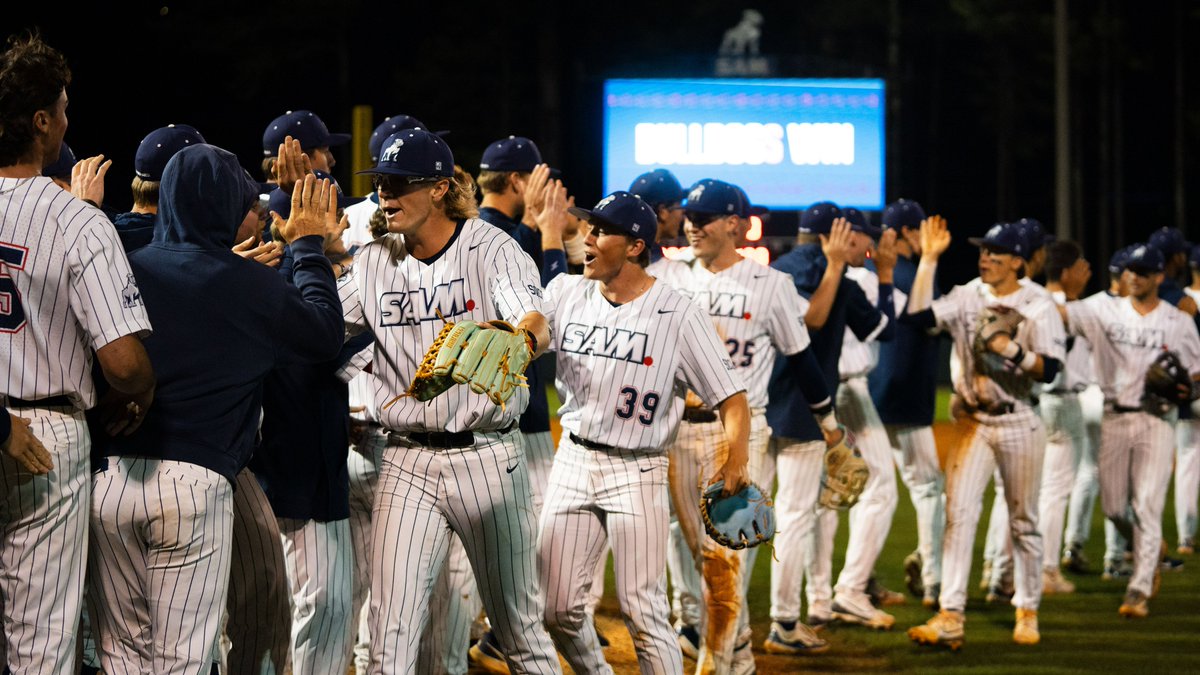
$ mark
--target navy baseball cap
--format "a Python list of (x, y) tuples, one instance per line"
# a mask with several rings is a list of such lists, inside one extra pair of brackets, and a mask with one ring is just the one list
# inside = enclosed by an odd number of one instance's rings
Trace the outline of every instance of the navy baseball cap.
[(1163, 227), (1151, 234), (1147, 244), (1158, 249), (1166, 257), (1171, 257), (1179, 253), (1189, 251), (1189, 247), (1181, 231), (1175, 228), (1171, 228)]
[(886, 229), (899, 229), (904, 227), (913, 228), (919, 228), (920, 224), (926, 217), (926, 213), (918, 202), (901, 198), (886, 206), (881, 219), (882, 227)]
[(1108, 271), (1112, 274), (1120, 274), (1124, 268), (1128, 258), (1129, 253), (1131, 246), (1126, 246), (1115, 251), (1110, 259), (1108, 266)]
[(751, 216), (751, 210), (749, 202), (744, 192), (737, 186), (715, 179), (703, 179), (692, 185), (683, 203), (684, 210), (691, 212), (724, 216), (733, 215), (745, 218)]
[(1128, 269), (1137, 273), (1150, 273), (1163, 272), (1165, 265), (1165, 260), (1162, 251), (1157, 247), (1147, 244), (1138, 244), (1129, 249), (1124, 265), (1124, 269)]
[(279, 145), (284, 142), (285, 137), (289, 135), (300, 142), (302, 150), (306, 151), (320, 147), (341, 145), (351, 141), (351, 135), (344, 133), (330, 133), (326, 125), (315, 113), (305, 110), (289, 111), (273, 120), (267, 127), (263, 135), (263, 154), (266, 158), (275, 156)]
[(660, 168), (640, 175), (633, 181), (628, 191), (638, 196), (652, 206), (667, 205), (682, 201), (686, 195), (680, 183), (673, 173), (665, 169)]
[(882, 229), (871, 224), (867, 214), (853, 207), (848, 207), (842, 210), (843, 217), (850, 223), (852, 230), (864, 233), (873, 238), (879, 238), (882, 233)]
[[(268, 210), (276, 212), (284, 219), (288, 218), (290, 214), (291, 201), (292, 195), (277, 187), (269, 192)], [(335, 179), (324, 171), (316, 170), (312, 172), (318, 180), (329, 179), (338, 192), (337, 205), (339, 209), (364, 201), (364, 197), (350, 197), (345, 195)]]
[(506, 138), (493, 142), (485, 149), (480, 162), (480, 171), (513, 172), (525, 173), (532, 172), (537, 165), (545, 163), (537, 146), (531, 139), (511, 135)]
[(842, 210), (834, 202), (824, 201), (813, 204), (804, 210), (801, 214), (798, 232), (802, 234), (826, 234), (830, 232), (834, 221), (843, 216)]
[(371, 161), (377, 161), (384, 141), (396, 132), (407, 129), (429, 129), (424, 123), (409, 115), (400, 114), (387, 117), (376, 127), (371, 136), (368, 144)]
[(60, 147), (60, 152), (57, 159), (52, 163), (42, 169), (41, 175), (45, 177), (58, 178), (69, 181), (71, 177), (73, 168), (77, 161), (76, 157), (71, 148), (63, 141)]
[(637, 195), (623, 191), (617, 191), (605, 197), (591, 210), (570, 206), (569, 211), (578, 218), (615, 226), (629, 235), (642, 240), (649, 245), (655, 241), (657, 228), (657, 217), (653, 209)]
[(1047, 233), (1045, 228), (1038, 220), (1031, 218), (1022, 218), (1012, 223), (1024, 231), (1028, 248), (1031, 253), (1053, 242), (1055, 237)]
[(382, 146), (381, 154), (375, 167), (356, 173), (363, 174), (378, 174), (417, 177), (428, 177), (449, 178), (454, 176), (454, 159), (451, 150), (444, 140), (435, 134), (423, 129), (406, 129), (393, 134), (386, 139)]
[(185, 124), (174, 124), (151, 131), (139, 144), (134, 159), (134, 170), (137, 176), (144, 180), (161, 181), (167, 162), (178, 152), (187, 146), (207, 143), (202, 135), (194, 128)]
[(1027, 239), (1027, 234), (1022, 229), (1011, 223), (997, 223), (988, 230), (984, 237), (972, 237), (967, 240), (972, 244), (980, 247), (984, 247), (999, 252), (1019, 256), (1028, 261), (1031, 255)]

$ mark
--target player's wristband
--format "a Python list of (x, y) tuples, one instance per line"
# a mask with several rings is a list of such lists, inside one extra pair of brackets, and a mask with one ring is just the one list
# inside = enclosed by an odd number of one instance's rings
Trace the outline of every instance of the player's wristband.
[(1036, 365), (1038, 354), (1033, 351), (1029, 351), (1022, 354), (1020, 358), (1015, 360), (1018, 364), (1021, 370), (1027, 372), (1032, 370)]

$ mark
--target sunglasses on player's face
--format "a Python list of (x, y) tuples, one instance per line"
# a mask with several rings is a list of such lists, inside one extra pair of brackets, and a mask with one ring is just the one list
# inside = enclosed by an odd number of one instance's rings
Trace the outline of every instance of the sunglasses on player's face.
[(711, 223), (726, 217), (720, 214), (703, 213), (691, 211), (685, 211), (685, 217), (695, 228), (702, 228)]

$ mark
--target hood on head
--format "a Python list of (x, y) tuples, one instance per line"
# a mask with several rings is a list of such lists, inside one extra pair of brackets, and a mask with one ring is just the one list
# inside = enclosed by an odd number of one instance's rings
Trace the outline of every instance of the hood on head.
[(259, 195), (258, 185), (252, 180), (232, 153), (212, 145), (198, 144), (185, 148), (174, 155), (165, 167), (160, 185), (158, 218), (155, 226), (154, 243), (184, 243), (207, 249), (229, 249), (233, 244), (237, 230)]

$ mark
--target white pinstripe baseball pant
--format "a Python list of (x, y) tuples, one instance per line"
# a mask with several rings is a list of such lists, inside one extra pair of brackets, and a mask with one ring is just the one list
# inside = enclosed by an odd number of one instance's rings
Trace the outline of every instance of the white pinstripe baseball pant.
[[(694, 607), (696, 623), (688, 624), (699, 628), (703, 642), (702, 649), (711, 654), (718, 672), (725, 672), (731, 667), (734, 649), (742, 636), (749, 632), (749, 613), (745, 596), (757, 549), (730, 550), (713, 541), (704, 529), (699, 509), (701, 494), (717, 470), (727, 459), (728, 447), (724, 429), (719, 421), (705, 423), (682, 422), (675, 442), (669, 446), (671, 501), (677, 522), (677, 529), (684, 545), (679, 563), (692, 571), (676, 573), (676, 593), (680, 598), (680, 605)], [(751, 418), (748, 471), (751, 480), (762, 486), (764, 461), (770, 434), (764, 410), (754, 410)], [(705, 667), (702, 659), (697, 664), (698, 669)], [(694, 580), (695, 586), (687, 586), (688, 580)], [(680, 548), (673, 542), (671, 548)]]
[(353, 549), (353, 562), (354, 566), (352, 612), (359, 622), (354, 650), (355, 673), (368, 673), (370, 661), (369, 607), (367, 602), (370, 589), (370, 538), (372, 526), (372, 513), (383, 452), (387, 444), (386, 432), (378, 424), (371, 424), (363, 427), (363, 436), (358, 444), (351, 445), (348, 457), (348, 469), (350, 485), (350, 533)]
[(947, 520), (944, 543), (942, 585), (939, 601), (942, 608), (962, 612), (965, 608), (975, 534), (982, 508), (982, 496), (993, 471), (998, 468), (1005, 485), (1005, 500), (1009, 510), (1009, 526), (1015, 549), (1015, 569), (1013, 606), (1036, 610), (1040, 603), (1042, 584), (1042, 543), (1038, 528), (1037, 508), (1045, 441), (1041, 419), (1029, 408), (1022, 408), (1008, 414), (992, 416), (978, 413), (978, 419), (966, 418), (960, 421), (964, 432), (948, 455), (946, 471)]
[(520, 440), (513, 435), (476, 431), (474, 446), (463, 448), (424, 448), (401, 438), (385, 450), (375, 502), (371, 540), (371, 672), (377, 675), (415, 672), (420, 638), (429, 618), (429, 603), (453, 534), (461, 538), (474, 571), (484, 606), (513, 672), (561, 673), (553, 645), (540, 622), (544, 607), (536, 583), (535, 530), (527, 469)]
[(1066, 511), (1075, 477), (1075, 470), (1078, 465), (1086, 443), (1083, 414), (1078, 395), (1074, 393), (1045, 393), (1041, 398), (1041, 415), (1046, 428), (1046, 450), (1038, 511), (1040, 530), (1043, 536), (1044, 556), (1043, 566), (1048, 569), (1057, 569), (1061, 557)]
[(1099, 462), (1101, 498), (1105, 514), (1125, 538), (1133, 542), (1134, 569), (1127, 588), (1150, 595), (1154, 573), (1158, 568), (1162, 538), (1162, 517), (1173, 463), (1174, 417), (1165, 420), (1141, 411), (1125, 413), (1105, 412), (1102, 422)]
[(1200, 419), (1180, 420), (1176, 428), (1175, 491), (1175, 509), (1177, 540), (1180, 545), (1187, 541), (1194, 541), (1197, 532), (1198, 500), (1200, 496)]
[(288, 661), (292, 615), (290, 605), (291, 600), (278, 524), (266, 496), (252, 471), (247, 467), (238, 474), (233, 499), (233, 520), (231, 540), (231, 567), (225, 632), (230, 644), (226, 660), (229, 673), (233, 675), (282, 675)]
[[(839, 419), (854, 436), (856, 444), (870, 471), (870, 476), (858, 501), (849, 511), (849, 536), (844, 565), (837, 583), (837, 592), (861, 596), (865, 591), (869, 578), (889, 532), (898, 498), (891, 446), (870, 396), (866, 377), (854, 377), (841, 382), (837, 392), (836, 407)], [(832, 566), (834, 540), (839, 520), (839, 511), (818, 507), (813, 562), (810, 568), (806, 590), (810, 604), (832, 601)]]
[(354, 628), (352, 602), (353, 555), (348, 519), (325, 521), (279, 518), (279, 525), (292, 603), (291, 664), (293, 675), (344, 675), (348, 667), (353, 644)]
[(894, 450), (894, 457), (916, 513), (918, 549), (922, 559), (922, 581), (925, 588), (930, 589), (941, 582), (941, 564), (945, 515), (944, 475), (940, 465), (933, 429), (929, 426), (901, 425), (886, 425), (889, 441)]
[[(766, 472), (772, 468), (771, 458), (778, 480), (778, 487), (775, 498), (777, 533), (775, 540), (775, 555), (771, 568), (771, 619), (783, 622), (800, 620), (801, 592), (807, 560), (812, 555), (816, 513), (826, 445), (823, 440), (805, 441), (775, 436), (770, 439)], [(810, 602), (809, 613), (814, 611)]]
[(546, 599), (546, 624), (560, 652), (577, 673), (611, 673), (586, 610), (587, 593), (606, 539), (611, 539), (617, 595), (625, 622), (631, 635), (642, 673), (682, 673), (682, 656), (670, 624), (666, 587), (665, 553), (668, 527), (668, 459), (665, 453), (656, 455), (626, 450), (594, 450), (580, 446), (564, 435), (554, 462), (542, 515), (539, 542), (539, 575)]
[(233, 487), (224, 477), (204, 467), (184, 462), (127, 457), (109, 457), (108, 468), (95, 474), (91, 517), (92, 533), (89, 566), (89, 601), (94, 609), (104, 672), (114, 675), (196, 675), (210, 670), (226, 604), (230, 569)]
[[(1098, 458), (1101, 440), (1101, 422), (1104, 412), (1104, 396), (1098, 385), (1092, 384), (1079, 395), (1084, 421), (1086, 443), (1077, 469), (1068, 511), (1066, 541), (1068, 546), (1075, 544), (1085, 545), (1090, 538), (1094, 506), (1100, 490)], [(1120, 562), (1123, 558), (1127, 542), (1110, 519), (1104, 518), (1103, 522), (1105, 541), (1104, 561), (1113, 564)]]
[(46, 476), (34, 476), (24, 470), (6, 453), (0, 453), (0, 606), (3, 619), (5, 661), (13, 673), (46, 673), (74, 675), (86, 562), (91, 491), (89, 456), (91, 444), (83, 414), (59, 407), (10, 411), (30, 423), (30, 429), (51, 455), (55, 468)]

